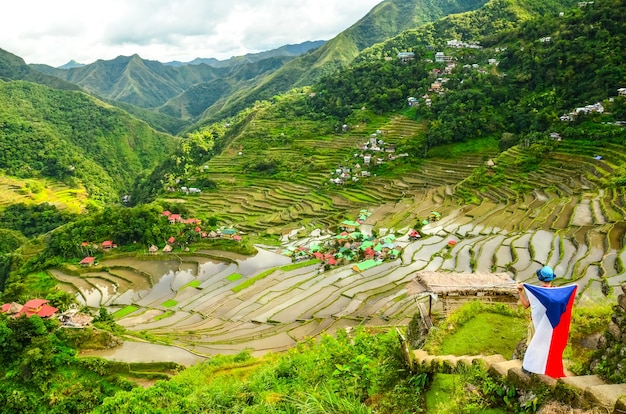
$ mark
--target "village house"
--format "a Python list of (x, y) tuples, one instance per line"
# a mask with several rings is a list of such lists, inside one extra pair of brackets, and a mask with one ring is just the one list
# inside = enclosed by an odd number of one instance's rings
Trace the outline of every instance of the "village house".
[(415, 57), (415, 53), (413, 52), (399, 52), (397, 56), (402, 62), (406, 62), (414, 59)]
[(223, 229), (221, 233), (221, 237), (224, 238), (231, 239), (236, 235), (237, 231), (234, 229)]
[(102, 249), (107, 250), (117, 247), (111, 240), (105, 240), (107, 241), (103, 241), (101, 244)]
[(427, 304), (427, 309), (419, 308), (423, 318), (429, 318), (434, 310), (440, 310), (445, 317), (466, 302), (480, 298), (481, 301), (506, 303), (516, 307), (518, 296), (516, 287), (517, 283), (506, 273), (495, 273), (487, 274), (465, 273), (421, 271), (415, 274), (414, 278), (407, 286), (407, 292), (418, 300), (425, 299)]
[(89, 267), (94, 265), (95, 261), (95, 257), (91, 256), (87, 256), (80, 261), (79, 264), (82, 267)]
[(49, 318), (53, 316), (57, 313), (58, 309), (55, 307), (48, 305), (49, 300), (41, 299), (31, 299), (22, 306), (22, 305), (15, 303), (6, 304), (2, 305), (1, 311), (14, 317), (18, 317), (25, 314), (27, 318), (36, 315), (42, 318)]
[(626, 88), (620, 88), (616, 91), (618, 92), (618, 96), (626, 96)]
[(77, 309), (71, 309), (61, 314), (59, 317), (60, 322), (66, 327), (70, 327), (79, 328), (87, 326), (93, 321), (94, 317), (90, 315), (84, 313), (80, 313)]

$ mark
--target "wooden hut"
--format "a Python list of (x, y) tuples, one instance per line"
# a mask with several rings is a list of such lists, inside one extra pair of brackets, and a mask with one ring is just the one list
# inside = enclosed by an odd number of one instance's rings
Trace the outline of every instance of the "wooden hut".
[(414, 278), (407, 286), (408, 293), (426, 305), (425, 316), (430, 317), (434, 309), (442, 311), (443, 316), (447, 316), (453, 311), (468, 301), (477, 299), (482, 301), (507, 303), (513, 305), (517, 303), (518, 299), (517, 283), (506, 273), (464, 273), (423, 271), (416, 273)]

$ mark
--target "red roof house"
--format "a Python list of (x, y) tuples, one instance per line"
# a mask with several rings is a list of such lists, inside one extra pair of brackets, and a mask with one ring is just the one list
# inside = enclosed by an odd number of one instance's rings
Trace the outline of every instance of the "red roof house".
[(113, 242), (111, 240), (107, 240), (102, 242), (102, 248), (105, 249), (109, 249), (113, 247), (114, 247)]
[(55, 314), (58, 310), (58, 309), (47, 304), (50, 301), (43, 299), (32, 299), (25, 303), (21, 311), (16, 315), (19, 316), (24, 314), (28, 317), (35, 315), (45, 318), (49, 317)]
[(169, 210), (166, 210), (162, 212), (162, 215), (168, 217), (172, 214)]
[(14, 302), (10, 303), (7, 303), (2, 305), (1, 310), (1, 312), (10, 315), (14, 315), (20, 312), (23, 307), (21, 304)]
[(89, 256), (88, 256), (84, 258), (78, 263), (82, 266), (91, 266), (95, 261), (95, 257)]
[(175, 237), (171, 236), (172, 237), (168, 238), (167, 242), (170, 243), (170, 244), (175, 242)]
[(174, 223), (178, 222), (182, 220), (182, 217), (178, 214), (170, 214), (168, 217), (169, 222), (173, 224)]

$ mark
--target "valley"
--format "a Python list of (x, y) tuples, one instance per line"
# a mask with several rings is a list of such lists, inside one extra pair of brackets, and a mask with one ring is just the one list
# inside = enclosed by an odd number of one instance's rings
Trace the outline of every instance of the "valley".
[[(248, 349), (257, 355), (289, 349), (301, 340), (348, 327), (367, 326), (405, 326), (418, 311), (418, 299), (407, 292), (407, 285), (418, 271), (477, 273), (509, 272), (513, 281), (533, 281), (536, 268), (548, 264), (557, 272), (559, 284), (579, 284), (579, 304), (602, 303), (615, 298), (623, 281), (622, 265), (626, 252), (621, 244), (626, 226), (618, 206), (623, 202), (619, 193), (597, 188), (585, 176), (608, 167), (610, 156), (602, 162), (589, 161), (589, 169), (581, 171), (582, 155), (555, 153), (554, 160), (573, 167), (552, 168), (535, 190), (521, 197), (498, 187), (482, 189), (480, 204), (462, 205), (451, 195), (463, 182), (454, 183), (452, 178), (466, 177), (482, 162), (480, 158), (442, 159), (428, 160), (408, 178), (376, 181), (376, 186), (363, 186), (361, 197), (350, 197), (350, 188), (335, 189), (334, 196), (315, 200), (315, 188), (303, 183), (273, 181), (271, 187), (259, 183), (241, 189), (234, 185), (217, 200), (208, 193), (180, 198), (198, 214), (206, 207), (250, 236), (262, 226), (272, 225), (284, 240), (280, 246), (257, 246), (259, 253), (252, 257), (233, 256), (227, 261), (220, 261), (218, 252), (200, 250), (123, 258), (105, 257), (99, 262), (103, 270), (81, 271), (79, 276), (56, 271), (52, 274), (82, 302), (92, 307), (105, 306), (112, 313), (133, 305), (131, 312), (120, 317), (117, 322), (131, 331), (145, 334), (158, 343), (175, 345), (200, 356), (235, 353)], [(363, 222), (380, 234), (393, 233), (401, 250), (400, 258), (357, 273), (351, 263), (319, 273), (319, 260), (295, 269), (285, 268), (292, 260), (284, 254), (289, 246), (308, 246), (316, 239), (310, 236), (318, 228), (320, 243), (333, 236), (328, 230), (337, 225), (338, 218), (356, 214), (364, 208), (372, 214)], [(441, 212), (441, 219), (421, 226), (422, 239), (409, 242), (408, 231), (433, 211)], [(221, 156), (208, 164), (212, 170), (230, 164)], [(268, 274), (240, 291), (235, 287), (260, 274)], [(450, 239), (457, 243), (449, 249)]]

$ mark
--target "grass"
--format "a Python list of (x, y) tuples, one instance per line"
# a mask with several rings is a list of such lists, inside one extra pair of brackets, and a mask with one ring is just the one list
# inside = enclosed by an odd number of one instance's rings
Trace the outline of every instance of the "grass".
[(241, 274), (237, 273), (234, 273), (226, 277), (226, 280), (231, 281), (229, 282), (234, 282), (239, 280), (243, 277)]
[(178, 304), (179, 303), (175, 300), (171, 299), (162, 303), (161, 306), (168, 307), (172, 307)]
[(154, 320), (156, 321), (164, 319), (171, 316), (175, 314), (175, 312), (171, 310), (168, 311), (160, 315), (155, 317)]
[(484, 355), (501, 354), (507, 358), (511, 357), (516, 345), (525, 335), (529, 321), (518, 317), (509, 316), (486, 312), (477, 315), (466, 323), (443, 342), (440, 349), (441, 354), (465, 355), (486, 354)]
[(112, 316), (115, 319), (119, 319), (132, 313), (139, 309), (137, 306), (131, 305), (129, 305), (113, 313)]
[(467, 142), (458, 143), (440, 146), (432, 149), (429, 152), (429, 157), (440, 157), (445, 159), (462, 157), (468, 154), (498, 154), (500, 151), (498, 147), (498, 141), (492, 137), (484, 137), (486, 138), (468, 140)]
[(201, 282), (202, 281), (196, 280), (194, 280), (184, 285), (180, 288), (180, 291), (188, 287), (192, 287), (197, 288), (200, 286)]
[(490, 304), (474, 301), (466, 304), (440, 323), (431, 331), (424, 347), (431, 354), (475, 355), (480, 354), (501, 354), (509, 359), (516, 345), (524, 336), (529, 320), (525, 313), (519, 309), (512, 308), (505, 304)]

